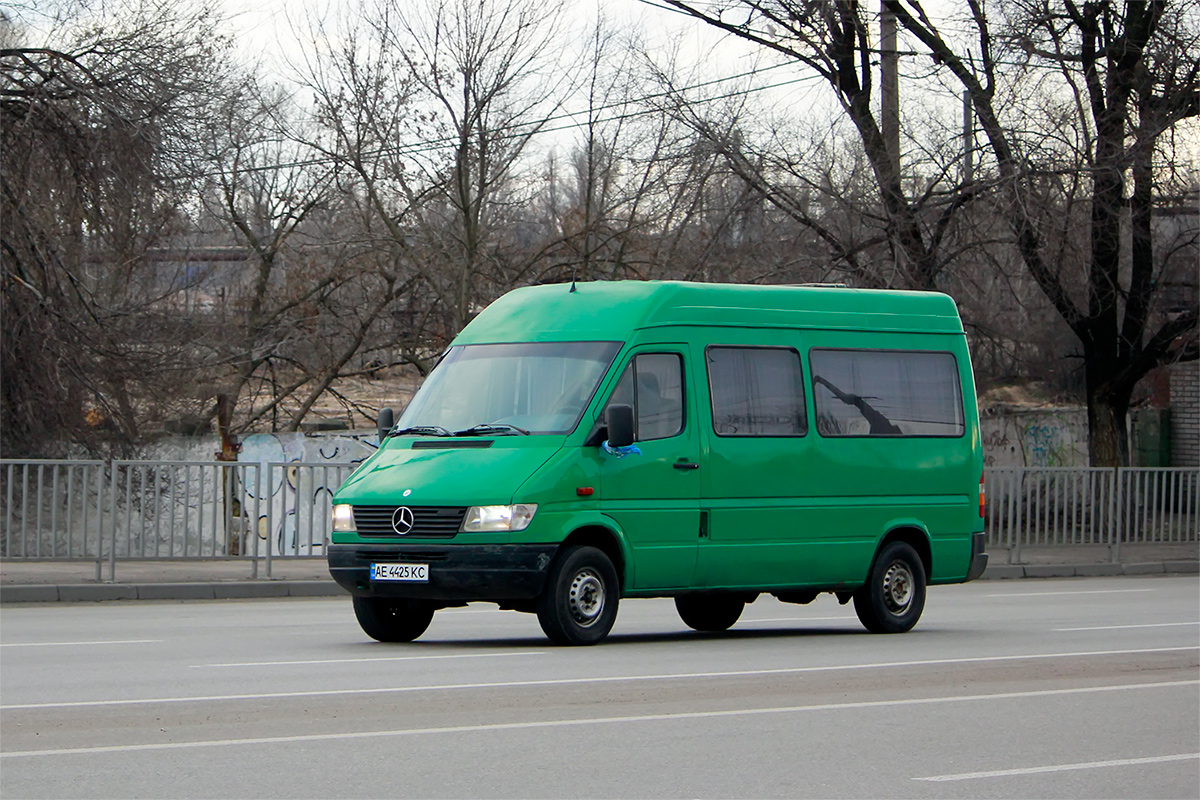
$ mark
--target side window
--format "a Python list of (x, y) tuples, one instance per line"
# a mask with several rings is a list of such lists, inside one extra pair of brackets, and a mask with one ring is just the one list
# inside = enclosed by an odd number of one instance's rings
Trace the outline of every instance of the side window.
[(635, 413), (635, 437), (639, 441), (667, 438), (679, 434), (684, 428), (682, 362), (678, 354), (652, 353), (636, 355), (622, 375), (608, 402), (634, 405)]
[(966, 432), (956, 358), (949, 352), (814, 350), (810, 354), (818, 432), (823, 436), (961, 436)]
[(706, 350), (713, 415), (713, 429), (718, 436), (770, 437), (775, 436), (803, 436), (807, 430), (802, 368), (799, 352), (791, 348), (712, 346)]

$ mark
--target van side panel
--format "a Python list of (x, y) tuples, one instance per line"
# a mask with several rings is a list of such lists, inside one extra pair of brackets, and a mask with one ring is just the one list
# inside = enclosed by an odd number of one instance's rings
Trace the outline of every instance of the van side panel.
[[(764, 588), (790, 586), (854, 587), (864, 580), (880, 540), (904, 520), (915, 521), (929, 534), (932, 554), (931, 581), (944, 582), (964, 579), (970, 562), (971, 534), (979, 526), (977, 499), (980, 462), (972, 385), (962, 380), (966, 357), (963, 336), (846, 331), (720, 329), (696, 332), (692, 352), (704, 354), (704, 343), (797, 347), (804, 356), (807, 432), (801, 437), (723, 437), (714, 430), (710, 391), (698, 391), (705, 442), (701, 507), (709, 513), (708, 535), (701, 544), (695, 584), (705, 588)], [(813, 348), (838, 348), (954, 352), (964, 393), (964, 431), (962, 437), (823, 436), (817, 430), (809, 354)], [(697, 374), (704, 378), (704, 365), (697, 365)]]

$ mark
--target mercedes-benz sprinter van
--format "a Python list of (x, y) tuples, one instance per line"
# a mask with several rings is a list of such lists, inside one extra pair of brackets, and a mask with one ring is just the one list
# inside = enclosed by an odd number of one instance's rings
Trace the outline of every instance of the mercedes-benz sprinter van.
[(545, 634), (557, 644), (593, 644), (608, 635), (623, 598), (673, 597), (683, 623), (700, 631), (722, 631), (735, 624), (746, 604), (766, 592), (785, 602), (805, 603), (831, 591), (873, 632), (907, 632), (921, 616), (928, 586), (974, 580), (985, 570), (983, 465), (974, 384), (963, 328), (953, 301), (943, 294), (837, 288), (622, 281), (539, 286), (514, 290), (492, 303), (457, 336), (397, 421), (381, 412), (379, 448), (335, 494), (328, 560), (332, 576), (351, 593), (357, 618), (366, 634), (381, 641), (411, 641), (426, 631), (436, 610), (481, 601), (536, 614)]

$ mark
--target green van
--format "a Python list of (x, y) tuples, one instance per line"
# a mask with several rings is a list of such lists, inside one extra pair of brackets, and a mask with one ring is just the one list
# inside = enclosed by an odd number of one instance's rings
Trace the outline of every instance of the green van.
[(873, 632), (907, 632), (922, 615), (927, 585), (966, 582), (985, 569), (982, 454), (973, 377), (963, 328), (953, 301), (943, 294), (820, 287), (621, 281), (538, 286), (514, 290), (492, 303), (458, 335), (395, 424), (390, 409), (380, 413), (380, 447), (335, 493), (330, 574), (351, 593), (357, 618), (366, 634), (380, 641), (411, 641), (426, 631), (436, 610), (481, 601), (536, 614), (545, 634), (557, 644), (593, 644), (609, 634), (621, 597), (673, 597), (683, 623), (702, 632), (727, 630), (761, 592), (799, 604), (831, 591)]

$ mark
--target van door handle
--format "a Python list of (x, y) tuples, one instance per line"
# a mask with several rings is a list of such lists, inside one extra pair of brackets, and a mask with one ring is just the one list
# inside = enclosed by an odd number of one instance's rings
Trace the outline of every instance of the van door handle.
[(694, 470), (699, 468), (699, 463), (689, 462), (683, 459), (680, 459), (673, 464), (675, 469), (686, 470)]

